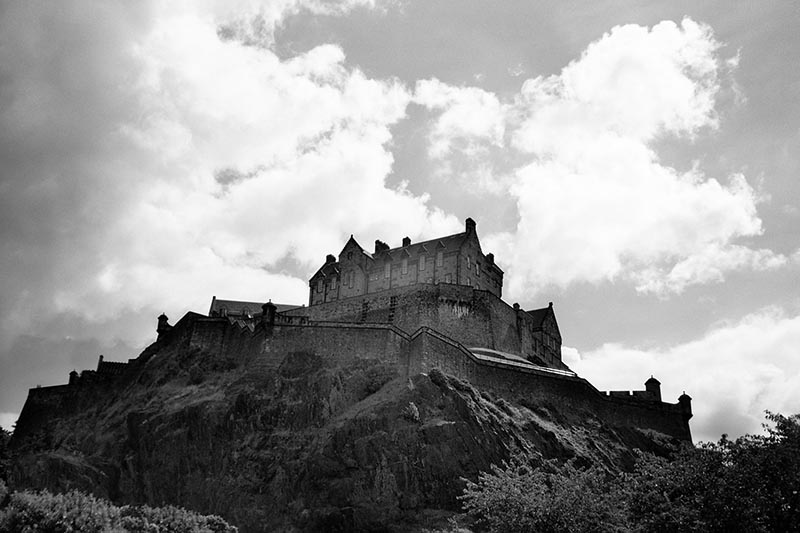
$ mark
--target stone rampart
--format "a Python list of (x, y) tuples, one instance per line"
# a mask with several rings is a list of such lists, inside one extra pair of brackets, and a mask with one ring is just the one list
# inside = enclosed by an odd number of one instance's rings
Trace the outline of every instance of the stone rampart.
[[(522, 310), (513, 308), (488, 291), (476, 290), (469, 286), (442, 283), (436, 284), (423, 284), (389, 289), (361, 296), (294, 309), (278, 316), (306, 317), (310, 321), (337, 321), (353, 323), (391, 323), (405, 331), (414, 331), (421, 327), (427, 326), (467, 346), (488, 348), (518, 354), (527, 357), (535, 354), (532, 317)], [(566, 368), (559, 358), (552, 357), (544, 363), (554, 368)]]

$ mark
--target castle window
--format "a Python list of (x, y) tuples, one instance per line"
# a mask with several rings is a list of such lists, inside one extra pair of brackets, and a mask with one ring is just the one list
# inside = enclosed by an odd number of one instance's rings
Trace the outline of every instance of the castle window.
[(407, 274), (408, 268), (408, 262), (407, 258), (403, 258), (402, 261), (401, 266), (401, 270), (403, 275)]
[(385, 265), (385, 270), (384, 275), (386, 279), (390, 278), (391, 274), (391, 264), (390, 262), (386, 262)]
[(348, 285), (351, 289), (353, 287), (354, 281), (354, 273), (355, 272), (352, 271), (348, 272)]
[(443, 264), (443, 251), (438, 251), (436, 255), (436, 265), (437, 267), (441, 267)]
[(420, 256), (419, 261), (419, 269), (420, 271), (424, 271), (425, 270), (425, 266), (426, 260), (425, 256)]
[(471, 257), (469, 256), (466, 257), (467, 264), (467, 268), (470, 269), (471, 267)]
[(445, 283), (451, 283), (452, 281), (452, 277), (450, 273), (446, 273), (448, 274), (445, 274)]
[(476, 262), (475, 266), (476, 276), (479, 277), (480, 277), (480, 264)]
[(466, 281), (466, 285), (471, 286), (472, 286), (472, 282), (471, 278), (468, 277)]
[(337, 282), (336, 277), (332, 277), (334, 278), (331, 278), (330, 287), (331, 290), (335, 290), (336, 288), (336, 284)]
[(348, 251), (347, 258), (348, 260), (352, 260), (353, 256), (353, 252), (351, 250), (349, 253)]
[(317, 282), (317, 292), (320, 293), (322, 292), (323, 287), (323, 283), (321, 280)]

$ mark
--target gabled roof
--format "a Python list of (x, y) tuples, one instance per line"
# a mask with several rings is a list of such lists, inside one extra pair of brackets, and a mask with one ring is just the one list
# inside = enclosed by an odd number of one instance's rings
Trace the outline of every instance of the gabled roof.
[(552, 316), (557, 330), (558, 328), (557, 321), (553, 309), (553, 305), (551, 301), (547, 307), (538, 309), (531, 310), (526, 312), (531, 318), (534, 326), (538, 328), (543, 326), (544, 323), (548, 316)]
[(339, 264), (338, 260), (333, 262), (328, 262), (318, 269), (315, 273), (309, 280), (313, 280), (321, 276), (326, 277), (339, 274)]
[(372, 257), (377, 260), (388, 255), (393, 258), (401, 256), (395, 255), (399, 252), (404, 252), (412, 257), (422, 253), (427, 254), (432, 252), (457, 250), (461, 247), (467, 236), (466, 232), (460, 233), (411, 244), (407, 246), (402, 246), (383, 251), (373, 255)]
[[(224, 307), (228, 315), (246, 315), (253, 316), (262, 314), (262, 307), (265, 302), (254, 302), (218, 299), (214, 296), (210, 307), (208, 315), (212, 317), (215, 313), (218, 314)], [(274, 304), (277, 308), (276, 312), (280, 313), (301, 306), (290, 304)]]

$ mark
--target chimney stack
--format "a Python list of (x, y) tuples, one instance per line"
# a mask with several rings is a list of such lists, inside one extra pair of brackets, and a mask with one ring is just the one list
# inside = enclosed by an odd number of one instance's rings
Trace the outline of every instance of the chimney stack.
[(405, 247), (410, 246), (411, 242), (411, 239), (407, 236), (403, 238), (402, 242), (402, 246)]
[(467, 233), (475, 233), (476, 229), (476, 222), (471, 218), (467, 218), (465, 222), (465, 228)]

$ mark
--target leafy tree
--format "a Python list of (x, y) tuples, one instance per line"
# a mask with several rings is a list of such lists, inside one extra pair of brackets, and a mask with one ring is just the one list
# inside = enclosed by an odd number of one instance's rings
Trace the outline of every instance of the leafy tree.
[(10, 457), (9, 444), (11, 436), (11, 433), (0, 426), (0, 481), (7, 481), (8, 477), (8, 470), (10, 463)]
[(767, 417), (774, 425), (765, 425), (766, 435), (745, 435), (733, 441), (724, 436), (716, 444), (704, 444), (695, 449), (684, 450), (672, 461), (642, 455), (634, 475), (628, 476), (627, 493), (628, 513), (640, 531), (673, 531), (746, 532), (800, 531), (800, 417), (768, 413)]
[(464, 509), (484, 523), (493, 531), (513, 533), (542, 532), (608, 532), (627, 531), (626, 518), (613, 481), (609, 481), (607, 473), (597, 467), (578, 469), (571, 461), (560, 465), (555, 461), (548, 461), (532, 467), (522, 457), (515, 457), (501, 468), (494, 465), (491, 472), (481, 474), (477, 483), (469, 482), (462, 497)]
[(764, 435), (747, 435), (731, 441), (724, 435), (718, 442), (680, 450), (671, 460), (642, 453), (633, 473), (610, 476), (597, 467), (580, 469), (569, 463), (546, 462), (533, 466), (520, 457), (479, 476), (478, 482), (468, 484), (462, 497), (465, 510), (494, 531), (513, 532), (583, 532), (632, 531), (646, 533), (676, 532), (800, 532), (800, 414), (788, 417), (768, 412)]

